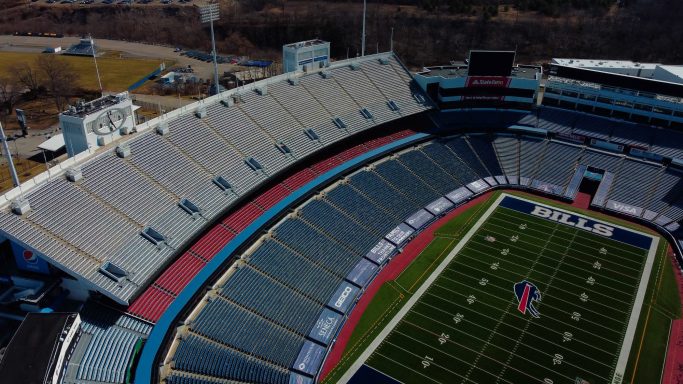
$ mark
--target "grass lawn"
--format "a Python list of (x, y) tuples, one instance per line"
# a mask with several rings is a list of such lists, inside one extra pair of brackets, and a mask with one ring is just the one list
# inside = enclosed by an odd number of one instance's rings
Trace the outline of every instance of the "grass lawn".
[[(108, 57), (97, 58), (97, 62), (104, 90), (114, 92), (123, 91), (139, 79), (156, 69), (160, 64), (161, 60), (145, 59), (123, 59)], [(99, 89), (94, 61), (91, 57), (66, 56), (62, 55), (58, 57), (68, 62), (80, 73), (80, 80), (79, 85), (85, 89), (94, 90)], [(0, 70), (3, 75), (11, 75), (10, 69), (14, 65), (20, 63), (27, 63), (34, 65), (36, 58), (44, 54), (38, 53), (6, 52), (0, 52)], [(165, 63), (169, 66), (173, 63)]]

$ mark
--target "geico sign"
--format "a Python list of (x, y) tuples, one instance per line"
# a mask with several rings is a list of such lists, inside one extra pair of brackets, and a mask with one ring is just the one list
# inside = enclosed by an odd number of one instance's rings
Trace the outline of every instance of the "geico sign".
[(342, 308), (341, 307), (347, 298), (350, 293), (352, 292), (352, 288), (347, 286), (342, 292), (339, 298), (337, 299), (335, 303), (335, 307), (340, 308)]
[(567, 213), (553, 210), (545, 207), (535, 206), (531, 214), (537, 216), (561, 223), (599, 234), (607, 237), (611, 237), (613, 233), (613, 228), (609, 226), (599, 223), (594, 223), (588, 226), (589, 220), (579, 217), (574, 217)]

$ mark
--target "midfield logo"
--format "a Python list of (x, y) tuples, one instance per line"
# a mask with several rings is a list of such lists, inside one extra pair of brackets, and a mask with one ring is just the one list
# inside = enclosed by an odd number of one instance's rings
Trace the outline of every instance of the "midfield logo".
[(534, 306), (534, 301), (541, 302), (541, 292), (534, 284), (527, 281), (528, 280), (524, 280), (514, 285), (514, 292), (519, 304), (518, 305), (518, 309), (522, 314), (526, 314), (527, 309), (533, 318), (540, 318), (540, 313)]

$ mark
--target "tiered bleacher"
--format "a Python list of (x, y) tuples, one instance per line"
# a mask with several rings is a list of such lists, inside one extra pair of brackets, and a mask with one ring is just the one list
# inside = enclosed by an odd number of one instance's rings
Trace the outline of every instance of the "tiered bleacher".
[(98, 383), (125, 383), (132, 361), (133, 354), (141, 348), (142, 341), (146, 339), (152, 328), (151, 324), (139, 320), (115, 310), (93, 303), (88, 303), (81, 312), (81, 333), (76, 346), (67, 366), (63, 382), (67, 384)]
[[(376, 147), (378, 143), (386, 144), (400, 139), (414, 133), (409, 130), (403, 130), (382, 135), (338, 152), (332, 152), (325, 158), (319, 160), (310, 166), (295, 172), (281, 182), (260, 193), (250, 202), (241, 206), (231, 213), (194, 243), (191, 247), (176, 260), (137, 298), (133, 302), (127, 311), (148, 321), (156, 321), (179, 293), (198, 272), (202, 268), (231, 240), (264, 212), (306, 183), (344, 161), (349, 160)], [(333, 254), (333, 249), (328, 249), (326, 254)], [(271, 267), (266, 262), (263, 268)], [(290, 247), (296, 247), (296, 243)]]
[[(193, 106), (196, 110), (168, 119), (160, 119), (157, 127), (133, 135), (119, 144), (127, 150), (111, 149), (81, 162), (82, 178), (73, 183), (60, 174), (22, 194), (32, 208), (25, 215), (16, 215), (5, 206), (0, 213), (0, 227), (5, 234), (36, 249), (69, 274), (78, 276), (118, 303), (127, 304), (177, 252), (186, 242), (234, 204), (237, 199), (284, 170), (294, 162), (356, 132), (431, 108), (410, 84), (411, 76), (392, 54), (385, 54), (338, 62), (321, 72), (284, 75), (219, 95)], [(362, 109), (369, 111), (370, 115), (363, 117)]]
[[(628, 203), (636, 203), (656, 209), (658, 215), (670, 210), (683, 195), (676, 187), (681, 185), (683, 174), (665, 166), (598, 151), (587, 147), (521, 135), (466, 135), (433, 139), (380, 160), (346, 176), (297, 208), (246, 251), (225, 276), (218, 279), (185, 322), (187, 329), (179, 330), (174, 341), (178, 352), (167, 357), (169, 378), (193, 381), (199, 374), (202, 380), (245, 380), (249, 382), (263, 382), (260, 375), (274, 375), (273, 382), (285, 382), (288, 377), (315, 376), (330, 339), (317, 337), (316, 328), (326, 316), (337, 319), (349, 311), (358, 294), (385, 261), (372, 263), (373, 251), (392, 238), (398, 247), (404, 239), (392, 237), (402, 225), (414, 225), (413, 230), (423, 228), (434, 216), (428, 212), (430, 204), (464, 187), (474, 175), (483, 185), (490, 169), (512, 169), (510, 164), (519, 164), (520, 173), (531, 180), (558, 187), (562, 196), (575, 170), (585, 165), (595, 171), (614, 172), (615, 177), (609, 197)], [(180, 353), (188, 348), (210, 361), (223, 355), (238, 356), (260, 366), (245, 378), (239, 364), (218, 370), (188, 365)], [(225, 323), (222, 319), (240, 315), (239, 320), (230, 320), (226, 323), (250, 324), (249, 332), (254, 336), (246, 340), (217, 326)], [(305, 369), (300, 366), (302, 353), (319, 350), (314, 358)], [(653, 185), (650, 189), (637, 194), (634, 185)], [(348, 295), (339, 305), (339, 290), (348, 290)], [(335, 319), (333, 328), (325, 331), (334, 335), (338, 326)], [(281, 353), (273, 355), (273, 345), (277, 345)], [(664, 198), (673, 203), (655, 205)], [(360, 272), (366, 265), (370, 265), (370, 272)], [(198, 347), (200, 338), (208, 339)], [(557, 191), (540, 189), (549, 194)], [(475, 187), (468, 196), (478, 191)], [(480, 177), (474, 170), (484, 173)]]

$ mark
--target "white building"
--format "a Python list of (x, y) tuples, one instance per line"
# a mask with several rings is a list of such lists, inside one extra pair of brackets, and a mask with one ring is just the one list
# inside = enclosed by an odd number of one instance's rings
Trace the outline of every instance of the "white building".
[(323, 68), (329, 65), (330, 57), (330, 43), (319, 39), (316, 39), (283, 45), (283, 72), (303, 71), (305, 72), (316, 69)]
[(134, 112), (138, 107), (134, 106), (126, 91), (116, 95), (107, 95), (89, 102), (73, 106), (59, 115), (59, 122), (67, 152), (70, 157), (86, 150), (90, 147), (103, 146), (109, 143), (124, 134), (130, 133), (134, 128), (136, 124)]

